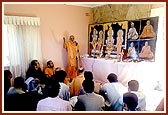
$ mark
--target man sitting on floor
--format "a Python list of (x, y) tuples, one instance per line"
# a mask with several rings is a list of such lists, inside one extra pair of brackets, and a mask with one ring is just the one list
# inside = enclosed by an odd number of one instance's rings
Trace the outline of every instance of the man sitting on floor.
[(75, 110), (82, 111), (100, 111), (104, 110), (105, 105), (104, 98), (100, 95), (96, 94), (92, 91), (94, 91), (94, 82), (90, 80), (84, 80), (82, 86), (83, 84), (83, 87), (86, 92), (86, 94), (80, 95), (79, 95), (77, 99), (78, 99), (78, 100), (75, 106)]
[(127, 92), (127, 88), (120, 83), (117, 79), (117, 75), (113, 73), (110, 73), (107, 78), (109, 82), (110, 83), (105, 83), (102, 87), (100, 93), (105, 99), (106, 109), (106, 110), (115, 111), (120, 111), (122, 109), (122, 105), (120, 105), (119, 100), (120, 96), (124, 95), (122, 94), (126, 92)]

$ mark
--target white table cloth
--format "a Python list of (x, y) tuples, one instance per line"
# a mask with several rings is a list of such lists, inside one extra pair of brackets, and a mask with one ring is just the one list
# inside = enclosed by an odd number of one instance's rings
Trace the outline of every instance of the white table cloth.
[[(163, 82), (164, 80), (164, 74), (162, 70), (165, 68), (163, 68), (158, 66), (157, 63), (153, 62), (118, 62), (115, 60), (107, 60), (103, 58), (98, 59), (94, 58), (81, 57), (80, 61), (81, 67), (82, 65), (85, 69), (85, 71), (91, 71), (93, 72), (94, 80), (99, 82), (102, 83), (108, 82), (107, 77), (111, 72), (115, 73), (118, 77), (118, 79), (121, 83), (127, 87), (127, 85), (128, 81), (133, 80), (137, 80), (139, 83), (139, 90), (146, 94), (147, 98), (147, 108), (148, 110), (153, 109), (154, 110), (156, 106), (164, 95), (163, 93), (165, 92), (161, 91), (158, 91), (154, 90), (154, 89), (156, 86), (158, 81), (162, 83), (162, 88), (164, 84)], [(148, 101), (152, 99), (153, 100), (152, 103)], [(157, 95), (156, 94), (157, 91)]]

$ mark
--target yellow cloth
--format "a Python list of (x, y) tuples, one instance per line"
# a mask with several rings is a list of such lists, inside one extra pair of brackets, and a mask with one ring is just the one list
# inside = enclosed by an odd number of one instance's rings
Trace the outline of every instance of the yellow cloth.
[(65, 48), (67, 52), (68, 63), (67, 72), (67, 77), (69, 78), (73, 78), (77, 76), (77, 63), (76, 59), (78, 54), (77, 53), (79, 49), (79, 45), (75, 43), (69, 41), (65, 43)]
[(78, 96), (79, 92), (79, 90), (82, 86), (82, 84), (84, 80), (85, 79), (83, 74), (80, 75), (75, 78), (74, 77), (71, 83), (70, 91), (70, 95), (71, 97), (74, 96)]
[(47, 77), (52, 77), (50, 76), (54, 75), (55, 72), (55, 68), (45, 68), (44, 72)]

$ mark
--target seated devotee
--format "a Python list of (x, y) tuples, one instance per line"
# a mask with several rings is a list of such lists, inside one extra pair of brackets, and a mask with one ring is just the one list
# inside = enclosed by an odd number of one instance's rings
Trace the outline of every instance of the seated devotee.
[(104, 110), (105, 105), (104, 102), (104, 98), (100, 95), (96, 94), (92, 91), (94, 91), (94, 82), (90, 80), (84, 80), (82, 84), (84, 88), (84, 89), (86, 92), (87, 93), (83, 95), (79, 95), (77, 99), (78, 99), (76, 104), (75, 105), (75, 110), (80, 111), (100, 111)]
[(46, 86), (46, 91), (45, 89), (46, 93), (45, 91), (46, 94), (45, 94), (47, 97), (43, 99), (38, 102), (36, 110), (39, 111), (72, 111), (72, 108), (70, 103), (69, 102), (62, 99), (58, 96), (60, 88), (60, 84), (57, 82), (53, 81), (49, 84), (51, 85)]
[(152, 59), (154, 56), (152, 51), (151, 50), (150, 44), (149, 46), (147, 41), (146, 41), (144, 46), (142, 48), (141, 52), (139, 54), (139, 58), (143, 58)]
[[(84, 80), (94, 81), (93, 80), (93, 76), (92, 72), (88, 71), (85, 71), (84, 74)], [(71, 97), (69, 101), (70, 101), (73, 107), (74, 107), (77, 101), (77, 97), (79, 96), (74, 96), (72, 97)], [(81, 86), (78, 91), (78, 95), (81, 95), (86, 94), (86, 93), (82, 85)], [(83, 82), (82, 81), (82, 83), (83, 83)]]
[(39, 92), (35, 91), (31, 91), (27, 92), (24, 90), (28, 87), (27, 86), (24, 82), (24, 79), (21, 77), (16, 77), (14, 80), (14, 87), (11, 87), (8, 92), (6, 97), (5, 100), (4, 107), (5, 105), (5, 110), (12, 111), (34, 111), (36, 110), (36, 106), (38, 101), (43, 98), (43, 96), (37, 93)]
[[(101, 83), (99, 83), (93, 80), (93, 75), (91, 71), (85, 71), (84, 74), (85, 81), (86, 80), (94, 81), (94, 87), (95, 85), (94, 89), (94, 93), (99, 93), (99, 92), (101, 88)], [(79, 95), (82, 95), (86, 93), (83, 87), (82, 86), (79, 90)]]
[(113, 73), (110, 73), (107, 78), (109, 82), (110, 83), (105, 83), (102, 87), (100, 91), (100, 94), (104, 97), (105, 101), (106, 108), (104, 109), (107, 110), (116, 111), (120, 111), (122, 109), (122, 105), (119, 102), (120, 97), (126, 92), (127, 92), (127, 88), (120, 83), (117, 79), (117, 75)]
[(6, 110), (15, 111), (32, 111), (36, 110), (36, 106), (39, 99), (43, 98), (44, 97), (35, 90), (29, 91), (28, 92), (28, 87), (26, 83), (25, 83), (23, 78), (21, 77), (16, 77), (14, 80), (14, 87), (11, 87), (8, 92), (6, 99), (5, 106), (6, 106)]
[[(92, 81), (93, 80), (93, 76), (92, 72), (88, 71), (86, 71), (85, 70), (84, 75), (85, 80), (89, 80)], [(82, 85), (81, 88), (80, 87), (78, 94), (79, 92), (79, 95), (87, 94), (86, 93)]]
[(11, 82), (12, 74), (10, 71), (11, 70), (4, 70), (4, 97), (5, 97), (8, 91), (12, 84)]
[(128, 82), (128, 91), (132, 92), (130, 93), (135, 93), (137, 95), (138, 99), (138, 103), (137, 108), (140, 110), (146, 110), (146, 97), (142, 92), (138, 91), (139, 89), (139, 82), (136, 80), (132, 80)]
[(38, 61), (39, 60), (32, 60), (30, 66), (27, 71), (26, 74), (26, 79), (30, 78), (28, 77), (38, 78), (39, 79), (41, 84), (45, 84), (45, 76), (43, 72), (40, 67), (40, 65)]
[(22, 94), (26, 92), (23, 90), (24, 84), (25, 86), (24, 79), (21, 77), (16, 77), (14, 80), (14, 85), (12, 88), (11, 86), (7, 93), (8, 96), (14, 94)]
[(134, 24), (135, 23), (131, 22), (131, 27), (128, 32), (128, 39), (137, 39), (138, 38), (138, 34), (135, 27), (134, 28)]
[(57, 82), (59, 82), (60, 86), (61, 86), (60, 89), (58, 96), (62, 99), (68, 101), (69, 101), (70, 95), (70, 90), (69, 86), (64, 83), (65, 77), (66, 79), (67, 73), (63, 70), (57, 70), (59, 71), (55, 71), (54, 81)]
[[(130, 92), (136, 94), (138, 98), (138, 104), (136, 108), (137, 110), (141, 111), (145, 111), (146, 109), (146, 97), (142, 92), (138, 91), (139, 89), (139, 82), (136, 80), (132, 80), (128, 82), (128, 92)], [(121, 100), (122, 101), (123, 99), (122, 98), (124, 97), (121, 97), (120, 101)], [(122, 104), (124, 102), (119, 102)]]
[[(72, 80), (70, 87), (70, 93), (71, 97), (70, 100), (69, 100), (73, 107), (74, 107), (77, 101), (78, 94), (79, 95), (81, 95), (86, 94), (86, 93), (83, 88), (82, 86), (83, 80), (84, 82), (86, 75), (87, 77), (86, 73), (88, 72), (85, 72), (85, 78), (84, 75), (84, 68), (79, 68), (78, 71), (79, 71), (79, 75), (77, 77)], [(93, 80), (93, 76), (92, 76), (89, 78), (88, 79), (92, 81)], [(90, 75), (92, 75), (91, 73)]]
[(53, 63), (50, 59), (48, 62), (47, 60), (47, 66), (44, 70), (44, 72), (47, 78), (50, 77), (52, 77), (55, 73), (55, 68)]
[(53, 64), (52, 60), (48, 60), (50, 61), (47, 61), (47, 66), (44, 70), (45, 78), (46, 82), (45, 80), (46, 86), (51, 79), (51, 77), (53, 77), (55, 73), (56, 68), (54, 66), (54, 62)]
[(156, 35), (155, 34), (153, 27), (150, 23), (150, 20), (147, 20), (146, 25), (143, 29), (143, 30), (140, 36), (141, 39), (150, 38), (155, 38)]
[(73, 96), (78, 96), (79, 94), (79, 89), (80, 89), (85, 78), (84, 77), (84, 68), (79, 68), (78, 71), (79, 75), (75, 78), (73, 78), (73, 79), (70, 86), (70, 94), (71, 98)]
[(135, 43), (131, 42), (130, 47), (128, 49), (127, 57), (132, 59), (136, 59), (137, 58), (137, 54), (135, 49), (134, 44)]
[[(24, 82), (27, 84), (27, 88), (28, 92), (32, 91), (39, 90), (40, 86), (41, 86), (40, 83), (39, 79), (37, 78), (30, 77)], [(41, 90), (41, 89), (40, 88), (40, 90)], [(40, 92), (39, 91), (39, 93), (40, 93)]]
[(6, 98), (6, 100), (4, 104), (4, 110), (7, 111), (35, 111), (36, 109), (37, 104), (39, 100), (43, 98), (43, 96), (37, 93), (39, 92), (35, 91), (29, 91), (31, 92), (27, 92), (20, 94), (16, 94), (8, 95)]
[(136, 108), (138, 104), (138, 99), (137, 95), (133, 93), (128, 92), (124, 94), (123, 97), (123, 106), (122, 110), (125, 111), (136, 111)]

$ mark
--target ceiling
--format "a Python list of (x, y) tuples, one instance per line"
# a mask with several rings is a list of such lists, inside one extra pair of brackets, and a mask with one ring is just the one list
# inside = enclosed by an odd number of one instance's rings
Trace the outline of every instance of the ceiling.
[(88, 7), (93, 8), (99, 6), (105, 5), (107, 3), (103, 3), (97, 4), (99, 3), (95, 4), (97, 3), (85, 3), (87, 4), (83, 3), (84, 4), (78, 3), (68, 3), (65, 5), (73, 5), (77, 6)]

